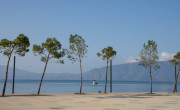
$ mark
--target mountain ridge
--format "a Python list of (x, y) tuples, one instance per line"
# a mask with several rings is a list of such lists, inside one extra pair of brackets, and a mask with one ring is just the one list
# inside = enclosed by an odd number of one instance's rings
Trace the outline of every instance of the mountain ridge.
[[(144, 67), (138, 65), (140, 64), (137, 63), (127, 63), (125, 64), (113, 65), (113, 80), (124, 81), (149, 81), (149, 70)], [(159, 62), (160, 68), (159, 70), (155, 71), (153, 69), (152, 73), (152, 77), (153, 81), (174, 81), (174, 66), (168, 62), (166, 61), (162, 62)], [(68, 73), (46, 73), (44, 79), (47, 80), (80, 80), (80, 74)], [(35, 73), (22, 70), (17, 68), (16, 71), (16, 79), (27, 80), (40, 80), (42, 73)], [(100, 68), (96, 68), (96, 78), (98, 80), (104, 80), (105, 78), (105, 73), (106, 67), (102, 67)], [(94, 80), (95, 74), (94, 76), (95, 70), (95, 69), (92, 69), (84, 73), (83, 74), (83, 80)], [(0, 79), (4, 79), (6, 67), (0, 65)], [(8, 79), (12, 79), (12, 72), (13, 68), (11, 67), (9, 67), (9, 74)], [(109, 69), (108, 71), (108, 80), (109, 78)]]

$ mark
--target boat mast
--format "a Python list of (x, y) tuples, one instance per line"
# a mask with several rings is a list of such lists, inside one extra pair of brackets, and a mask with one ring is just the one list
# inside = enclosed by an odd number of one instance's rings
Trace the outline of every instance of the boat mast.
[(96, 67), (95, 69), (95, 82), (96, 80)]

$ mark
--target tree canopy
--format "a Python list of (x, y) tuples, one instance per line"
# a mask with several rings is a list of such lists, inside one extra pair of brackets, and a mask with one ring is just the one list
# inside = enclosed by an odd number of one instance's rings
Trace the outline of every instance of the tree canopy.
[[(46, 62), (48, 57), (49, 60), (53, 58), (58, 59), (64, 56), (65, 54), (64, 50), (60, 51), (61, 50), (61, 46), (62, 46), (59, 41), (56, 40), (56, 38), (48, 38), (47, 37), (46, 42), (44, 42), (40, 45), (34, 44), (33, 47), (33, 52), (35, 56), (39, 55), (41, 56), (41, 60), (42, 62)], [(63, 60), (59, 60), (59, 61), (56, 62), (58, 63), (64, 63), (64, 62)]]
[(176, 65), (180, 64), (180, 62), (178, 60), (174, 58), (175, 59), (169, 60), (169, 64), (170, 63), (174, 65)]
[(115, 52), (111, 46), (107, 46), (109, 47), (103, 49), (101, 52), (100, 54), (100, 52), (98, 53), (97, 54), (98, 57), (102, 56), (102, 58), (103, 60), (108, 59), (116, 55), (116, 50)]
[(178, 60), (176, 61), (180, 61), (180, 52), (178, 52), (175, 56), (174, 54), (174, 58)]
[(3, 39), (0, 41), (0, 45), (1, 53), (2, 51), (4, 55), (8, 56), (13, 53), (17, 54), (21, 56), (25, 56), (25, 53), (29, 51), (28, 47), (30, 46), (29, 40), (28, 37), (23, 34), (19, 34), (19, 36), (15, 39), (12, 41), (7, 39)]
[(140, 63), (139, 63), (140, 65), (145, 67), (148, 68), (146, 67), (151, 67), (153, 66), (155, 70), (159, 68), (160, 67), (157, 63), (157, 62), (159, 58), (157, 54), (158, 54), (157, 47), (157, 46), (156, 42), (152, 40), (148, 40), (148, 44), (146, 45), (144, 42), (143, 48), (140, 52), (139, 57), (141, 58), (137, 59)]
[(68, 57), (71, 61), (75, 62), (76, 61), (80, 61), (84, 58), (86, 53), (87, 53), (87, 48), (88, 46), (86, 44), (84, 39), (80, 36), (76, 34), (74, 35), (71, 34), (69, 40), (70, 45), (69, 46), (69, 51), (67, 51)]

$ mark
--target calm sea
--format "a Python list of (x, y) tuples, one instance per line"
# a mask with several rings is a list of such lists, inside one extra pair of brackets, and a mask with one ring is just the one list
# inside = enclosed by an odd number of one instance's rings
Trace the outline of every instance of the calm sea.
[[(78, 80), (44, 80), (42, 84), (41, 93), (75, 93), (79, 92), (80, 85), (80, 81)], [(149, 92), (150, 88), (150, 84), (149, 81), (113, 81), (112, 90), (114, 92)], [(37, 91), (39, 84), (40, 81), (38, 80), (16, 80), (15, 83), (15, 93), (37, 93)], [(94, 81), (83, 81), (82, 92), (87, 93), (94, 93), (100, 91), (104, 92), (104, 81), (98, 81), (98, 83), (97, 85), (93, 85), (92, 82)], [(153, 85), (153, 92), (172, 92), (173, 88), (173, 82), (155, 82), (154, 80)], [(10, 80), (8, 80), (7, 86), (6, 93), (11, 93), (12, 89), (12, 81)], [(2, 91), (3, 87), (4, 81), (1, 80), (0, 83), (0, 92)], [(107, 88), (107, 92), (109, 92), (110, 91), (109, 82), (108, 83)], [(178, 84), (178, 91), (180, 91), (180, 87)]]

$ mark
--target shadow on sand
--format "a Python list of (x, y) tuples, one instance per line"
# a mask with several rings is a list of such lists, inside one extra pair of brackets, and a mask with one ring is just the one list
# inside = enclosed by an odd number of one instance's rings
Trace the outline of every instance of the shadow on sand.
[(35, 97), (40, 96), (54, 96), (52, 95), (51, 95), (47, 94), (49, 95), (43, 94), (39, 94), (41, 95), (35, 94), (8, 94), (4, 96), (0, 96), (1, 97), (14, 97), (19, 96), (17, 97), (24, 96), (37, 96)]
[(114, 98), (152, 98), (154, 96), (172, 96), (170, 95), (169, 95), (165, 94), (167, 95), (164, 94), (160, 95), (162, 94), (158, 94), (152, 93), (154, 94), (144, 93), (146, 94), (142, 94), (128, 95), (117, 95), (102, 97), (97, 97), (95, 98), (101, 99)]

